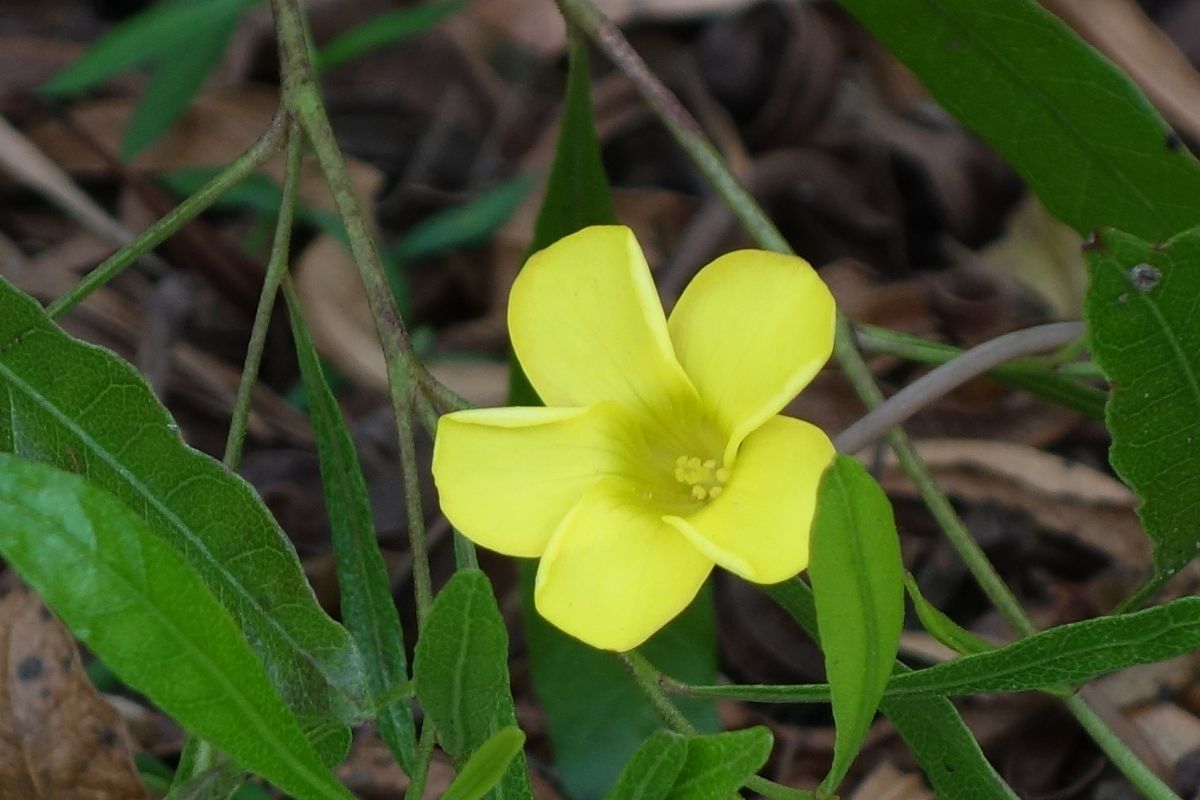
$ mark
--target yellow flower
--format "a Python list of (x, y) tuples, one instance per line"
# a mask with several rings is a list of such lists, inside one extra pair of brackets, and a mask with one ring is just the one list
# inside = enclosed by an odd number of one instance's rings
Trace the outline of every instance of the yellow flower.
[(777, 414), (821, 369), (832, 351), (835, 311), (833, 298), (814, 270), (801, 258), (751, 250), (728, 253), (702, 269), (665, 319), (646, 261), (630, 229), (600, 225), (579, 231), (532, 256), (514, 283), (507, 315), (512, 343), (522, 367), (547, 407), (464, 410), (440, 419), (432, 467), (443, 510), (452, 524), (477, 544), (510, 556), (541, 557), (535, 588), (536, 609), (551, 623), (596, 648), (624, 651), (640, 644), (689, 605), (715, 564), (755, 583), (773, 583), (792, 577), (808, 565), (809, 536), (819, 480), (835, 451), (825, 433), (808, 423)]

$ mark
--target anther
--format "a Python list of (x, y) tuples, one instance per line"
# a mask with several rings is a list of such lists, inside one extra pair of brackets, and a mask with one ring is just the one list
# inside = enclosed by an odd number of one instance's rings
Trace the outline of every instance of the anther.
[(714, 486), (708, 489), (708, 496), (710, 499), (714, 499), (720, 495), (723, 491), (723, 486)]
[(709, 490), (704, 487), (699, 485), (692, 486), (692, 496), (698, 500), (705, 500), (709, 495)]
[(715, 476), (719, 482), (726, 483), (731, 476), (731, 471), (725, 467), (721, 467), (715, 471)]

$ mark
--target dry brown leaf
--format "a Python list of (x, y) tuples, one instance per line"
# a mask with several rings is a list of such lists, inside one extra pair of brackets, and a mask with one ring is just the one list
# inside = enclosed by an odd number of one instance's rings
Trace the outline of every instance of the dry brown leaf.
[(902, 772), (889, 761), (879, 763), (858, 786), (848, 800), (933, 800), (933, 796), (925, 786), (924, 782), (918, 774)]
[[(187, 110), (165, 134), (138, 154), (130, 164), (133, 169), (150, 173), (187, 169), (225, 167), (252, 146), (268, 127), (278, 105), (278, 90), (273, 87), (244, 85), (235, 88), (217, 89), (199, 95)], [(27, 133), (30, 140), (67, 172), (86, 175), (109, 174), (110, 166), (72, 132), (55, 120), (34, 126)], [(72, 106), (71, 122), (111, 153), (117, 153), (128, 121), (136, 104), (136, 98), (109, 98)], [(310, 159), (305, 161), (299, 196), (305, 204), (324, 210), (334, 210), (332, 198), (315, 163)], [(347, 166), (359, 198), (374, 198), (384, 179), (378, 169), (356, 159), (347, 158)], [(283, 176), (283, 160), (277, 158), (262, 170), (281, 184)]]
[(0, 599), (0, 651), (5, 659), (0, 681), (0, 800), (139, 800), (146, 796), (132, 761), (128, 734), (118, 712), (105, 702), (88, 679), (72, 637), (33, 592), (19, 587)]
[(1200, 719), (1176, 705), (1168, 702), (1159, 702), (1147, 707), (1132, 710), (1128, 715), (1159, 754), (1165, 763), (1174, 766), (1184, 757), (1200, 749)]
[(1081, 36), (1126, 71), (1164, 115), (1175, 125), (1195, 138), (1200, 138), (1200, 75), (1187, 58), (1161, 29), (1150, 20), (1134, 0), (1041, 0), (1042, 5), (1065, 21)]
[[(1149, 565), (1149, 546), (1134, 513), (1135, 497), (1122, 483), (1097, 470), (1020, 444), (982, 440), (956, 439), (918, 441), (915, 448), (933, 472), (939, 484), (950, 496), (974, 502), (990, 501), (1027, 511), (1041, 526), (1069, 536), (1093, 550), (1108, 556), (1117, 566), (1137, 574)], [(881, 483), (894, 495), (916, 497), (915, 489), (890, 455)]]

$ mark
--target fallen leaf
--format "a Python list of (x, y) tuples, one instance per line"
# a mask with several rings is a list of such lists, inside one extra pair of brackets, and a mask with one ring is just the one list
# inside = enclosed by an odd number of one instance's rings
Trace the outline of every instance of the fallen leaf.
[(0, 600), (0, 652), (5, 660), (0, 685), (0, 800), (139, 800), (146, 796), (131, 757), (129, 737), (119, 713), (100, 696), (85, 673), (74, 640), (31, 590), (20, 588), (12, 590)]
[(848, 800), (933, 800), (933, 796), (926, 787), (919, 774), (902, 772), (890, 762), (884, 761), (877, 765), (848, 798)]

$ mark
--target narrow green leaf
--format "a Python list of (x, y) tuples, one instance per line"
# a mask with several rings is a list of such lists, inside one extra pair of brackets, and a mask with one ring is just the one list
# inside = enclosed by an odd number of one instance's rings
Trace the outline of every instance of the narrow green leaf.
[(734, 732), (687, 738), (687, 755), (676, 782), (666, 797), (670, 800), (726, 800), (765, 764), (773, 745), (773, 737), (770, 731), (761, 725)]
[[(943, 697), (916, 696), (884, 698), (879, 708), (893, 723), (918, 760), (936, 795), (945, 798), (970, 798), (974, 800), (1018, 800), (1016, 796), (985, 758), (977, 742), (951, 702)], [(767, 593), (799, 623), (814, 640), (820, 641), (812, 590), (799, 578), (763, 588)], [(898, 675), (909, 672), (909, 668), (895, 661), (894, 670)]]
[(688, 749), (687, 738), (664, 730), (659, 730), (651, 734), (634, 753), (625, 766), (612, 790), (605, 796), (605, 800), (662, 800), (670, 792), (686, 761)]
[(193, 0), (189, 2), (168, 2), (153, 6), (116, 27), (94, 44), (77, 60), (41, 87), (41, 91), (52, 96), (62, 96), (87, 89), (118, 73), (162, 55), (177, 56), (186, 52), (197, 32), (205, 29), (214, 18), (223, 19), (230, 13), (236, 14), (259, 0)]
[[(375, 699), (390, 696), (408, 677), (401, 621), (392, 597), (386, 566), (380, 553), (366, 485), (350, 434), (322, 369), (290, 281), (285, 279), (283, 288), (317, 444), (325, 498), (330, 520), (343, 619), (363, 656), (367, 684)], [(377, 709), (375, 718), (377, 730), (408, 775), (417, 765), (417, 748), (412, 712), (406, 700), (398, 698)]]
[(845, 776), (865, 737), (894, 664), (903, 622), (903, 567), (891, 505), (880, 487), (857, 460), (839, 454), (823, 474), (813, 526), (809, 572), (815, 596), (817, 617), (836, 726), (834, 758), (821, 790), (831, 794)]
[(0, 550), (66, 623), (125, 683), (141, 692), (194, 733), (210, 741), (244, 765), (299, 798), (352, 799), (320, 761), (231, 618), (187, 564), (122, 502), (76, 476), (0, 453)]
[[(558, 772), (571, 798), (595, 800), (605, 794), (644, 739), (662, 726), (661, 719), (629, 676), (627, 669), (612, 654), (596, 650), (566, 635), (545, 621), (536, 611), (533, 598), (534, 561), (521, 564), (525, 632), (531, 658), (531, 668), (534, 690), (546, 715)], [(711, 587), (705, 586), (694, 602), (678, 617), (638, 649), (667, 673), (692, 684), (713, 682), (717, 673), (714, 606)], [(691, 722), (704, 733), (720, 730), (715, 705), (710, 699), (680, 698), (678, 705)]]
[(336, 37), (318, 49), (316, 56), (317, 67), (322, 70), (330, 69), (355, 59), (370, 51), (394, 44), (429, 30), (446, 17), (458, 11), (464, 5), (464, 0), (440, 0), (419, 6), (397, 9), (379, 14)]
[(1200, 598), (1188, 597), (1136, 613), (1103, 617), (1056, 627), (1006, 646), (894, 677), (888, 689), (898, 692), (957, 694), (1026, 691), (1082, 683), (1104, 674), (1140, 664), (1162, 661), (1200, 648)]
[(1193, 229), (1161, 245), (1152, 245), (1118, 231), (1103, 231), (1086, 250), (1091, 275), (1084, 308), (1094, 357), (1113, 385), (1107, 412), (1107, 425), (1112, 437), (1110, 460), (1115, 470), (1142, 500), (1137, 512), (1153, 545), (1155, 565), (1161, 574), (1170, 575), (1200, 553), (1200, 531), (1195, 510), (1200, 506), (1200, 359), (1200, 330), (1195, 313), (1200, 302), (1200, 229)]
[(421, 222), (393, 247), (389, 249), (389, 255), (398, 260), (417, 260), (451, 249), (472, 245), (485, 239), (508, 220), (533, 187), (533, 179), (522, 174), (482, 194), (463, 205), (445, 210)]
[(496, 710), (509, 691), (507, 633), (488, 580), (479, 570), (463, 570), (456, 573), (435, 598), (417, 644), (414, 659), (414, 678), (417, 694), (427, 717), (436, 725), (443, 748), (456, 759), (463, 758), (480, 746), (492, 732), (491, 727)]
[(348, 633), (319, 608), (292, 546), (252, 488), (213, 459), (185, 445), (171, 417), (135, 369), (106, 350), (74, 340), (51, 322), (36, 302), (0, 278), (0, 446), (23, 457), (79, 473), (122, 500), (191, 565), (234, 617), (266, 666), (270, 678), (296, 712), (306, 717), (336, 717), (346, 722), (362, 718), (365, 692), (361, 661)]
[(960, 654), (968, 654), (984, 652), (995, 648), (990, 643), (959, 625), (930, 603), (922, 594), (913, 576), (905, 573), (905, 586), (922, 625), (936, 640)]
[(521, 752), (526, 738), (524, 733), (516, 726), (509, 726), (500, 729), (486, 740), (470, 757), (440, 800), (478, 800), (483, 797), (499, 783), (513, 759)]
[(1129, 79), (1034, 0), (840, 0), (916, 74), (944, 107), (995, 147), (1021, 173), (1051, 212), (1085, 235), (1102, 225), (1115, 225), (1147, 239), (1163, 239), (1200, 222), (1200, 167)]
[(218, 11), (214, 10), (200, 29), (193, 31), (186, 44), (162, 55), (158, 59), (145, 94), (141, 97), (125, 130), (120, 148), (120, 154), (123, 159), (130, 159), (166, 131), (186, 109), (222, 56), (240, 17), (241, 3), (227, 3)]

